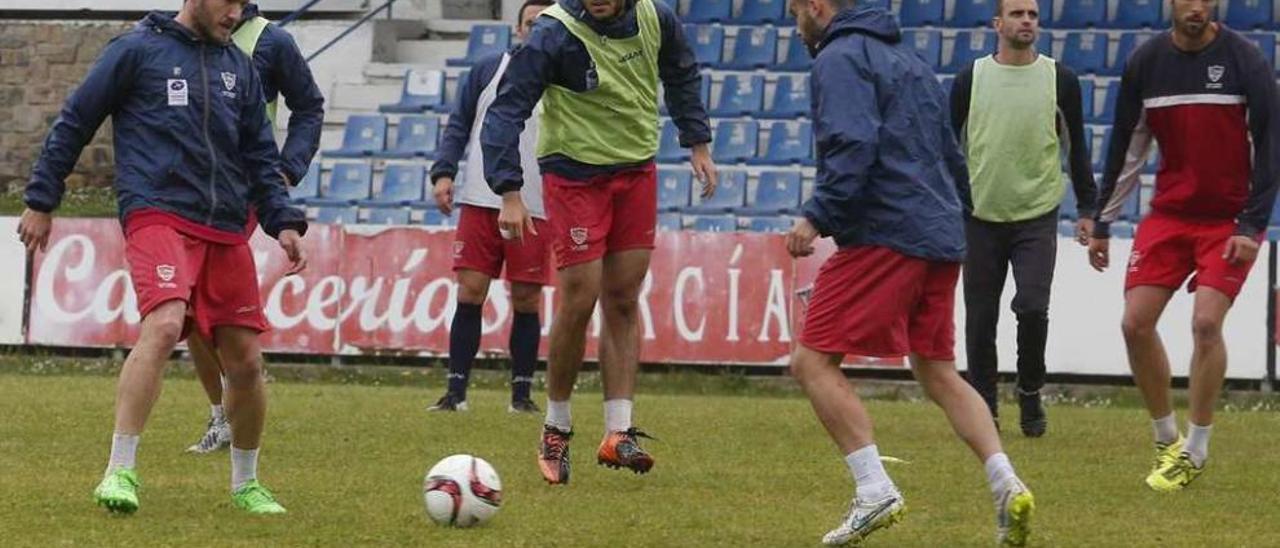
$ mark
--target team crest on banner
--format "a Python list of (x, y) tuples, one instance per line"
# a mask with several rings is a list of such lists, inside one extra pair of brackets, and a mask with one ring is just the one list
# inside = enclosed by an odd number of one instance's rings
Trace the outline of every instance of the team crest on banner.
[(222, 80), (227, 91), (231, 91), (234, 90), (236, 82), (236, 76), (234, 73), (226, 72), (222, 72), (221, 75)]
[(169, 282), (174, 278), (176, 271), (175, 267), (172, 265), (157, 265), (156, 270), (157, 275), (162, 281)]
[(1215, 83), (1219, 82), (1225, 73), (1225, 67), (1221, 65), (1213, 65), (1208, 67), (1208, 76), (1211, 81)]
[(570, 236), (575, 245), (579, 245), (580, 246), (585, 244), (588, 238), (588, 229), (579, 227), (570, 229)]

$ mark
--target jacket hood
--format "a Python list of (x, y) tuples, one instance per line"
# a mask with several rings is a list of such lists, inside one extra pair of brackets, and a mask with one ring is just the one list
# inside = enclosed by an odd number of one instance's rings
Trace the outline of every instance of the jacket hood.
[(829, 43), (837, 38), (850, 34), (858, 33), (870, 35), (891, 44), (901, 42), (901, 29), (897, 20), (894, 16), (882, 7), (866, 4), (862, 4), (853, 8), (842, 11), (835, 16), (826, 31), (819, 49), (825, 48)]

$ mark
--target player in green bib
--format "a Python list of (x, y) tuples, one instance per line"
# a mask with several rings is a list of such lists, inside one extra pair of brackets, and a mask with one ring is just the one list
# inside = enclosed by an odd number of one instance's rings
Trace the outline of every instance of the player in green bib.
[(1057, 250), (1059, 207), (1065, 194), (1064, 169), (1070, 176), (1078, 207), (1074, 234), (1081, 245), (1087, 245), (1096, 193), (1083, 124), (1081, 90), (1078, 78), (1070, 69), (1035, 50), (1040, 30), (1037, 0), (1004, 0), (996, 2), (994, 26), (999, 36), (998, 53), (979, 59), (957, 76), (951, 99), (954, 127), (968, 160), (974, 209), (966, 227), (968, 250), (963, 273), (966, 310), (966, 340), (969, 380), (986, 401), (994, 417), (998, 417), (996, 330), (1002, 291), (1011, 264), (1017, 289), (1011, 306), (1017, 318), (1017, 364), (1021, 430), (1029, 437), (1044, 435), (1047, 423), (1040, 395), (1045, 379), (1049, 300)]
[(546, 417), (538, 461), (545, 480), (554, 485), (569, 481), (570, 396), (585, 353), (586, 332), (598, 300), (604, 323), (599, 348), (605, 396), (605, 433), (596, 460), (606, 466), (648, 473), (655, 460), (637, 442), (646, 435), (631, 424), (632, 406), (640, 346), (639, 296), (654, 245), (656, 218), (656, 169), (653, 161), (659, 146), (659, 81), (664, 88), (666, 104), (680, 132), (680, 145), (692, 148), (691, 165), (707, 197), (713, 192), (717, 175), (707, 146), (711, 139), (696, 60), (673, 8), (657, 0), (562, 0), (542, 13), (527, 41), (516, 50), (481, 130), (485, 177), (491, 188), (504, 198), (498, 226), (516, 239), (534, 228), (519, 191), (523, 182), (518, 139), (539, 100), (543, 102), (538, 152), (551, 240), (557, 261), (559, 299), (550, 336)]
[[(257, 5), (250, 3), (243, 8), (240, 22), (231, 36), (233, 43), (251, 59), (260, 76), (269, 120), (275, 125), (279, 97), (283, 96), (290, 113), (286, 140), (281, 148), (282, 174), (288, 185), (298, 185), (304, 177), (319, 146), (324, 116), (324, 100), (304, 57), (292, 37), (284, 30), (261, 15)], [(231, 440), (230, 426), (223, 407), (223, 380), (221, 363), (212, 346), (197, 333), (193, 333), (188, 341), (195, 369), (210, 403), (210, 416), (203, 436), (188, 448), (188, 452), (200, 454), (210, 453), (228, 446)], [(257, 223), (251, 218), (247, 231), (252, 231)]]

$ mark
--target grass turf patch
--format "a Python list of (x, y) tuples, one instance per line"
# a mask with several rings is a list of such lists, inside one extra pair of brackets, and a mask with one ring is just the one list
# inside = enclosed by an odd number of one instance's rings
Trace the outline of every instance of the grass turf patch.
[[(115, 381), (106, 375), (0, 375), (0, 454), (7, 467), (0, 481), (0, 524), (8, 545), (96, 544), (113, 545), (281, 545), (600, 546), (812, 546), (841, 517), (853, 488), (843, 464), (802, 398), (672, 394), (639, 396), (636, 423), (662, 440), (646, 444), (659, 460), (652, 475), (639, 477), (593, 465), (602, 424), (598, 390), (585, 390), (575, 401), (574, 476), (569, 487), (546, 487), (533, 463), (540, 418), (508, 415), (504, 390), (473, 390), (469, 414), (427, 414), (423, 410), (443, 389), (440, 379), (401, 386), (288, 382), (273, 382), (261, 477), (291, 511), (286, 517), (250, 518), (231, 507), (228, 492), (229, 464), (226, 453), (195, 457), (181, 452), (201, 434), (208, 405), (196, 381), (169, 378), (140, 447), (141, 511), (130, 518), (111, 518), (92, 504), (90, 492), (100, 476), (109, 449)], [(1280, 544), (1274, 509), (1280, 506), (1280, 455), (1274, 450), (1280, 430), (1280, 412), (1224, 412), (1216, 425), (1208, 471), (1184, 494), (1158, 495), (1141, 484), (1151, 456), (1148, 421), (1139, 409), (1055, 405), (1051, 407), (1049, 437), (1033, 441), (1005, 433), (1006, 449), (1037, 497), (1034, 544), (1052, 546), (1268, 546)], [(872, 538), (871, 546), (986, 546), (993, 542), (993, 513), (981, 466), (954, 437), (938, 409), (915, 401), (870, 402), (881, 452), (910, 462), (888, 467), (908, 500), (907, 521)], [(488, 458), (502, 475), (505, 505), (492, 524), (472, 530), (447, 530), (428, 523), (420, 498), (422, 475), (435, 460), (460, 451)]]

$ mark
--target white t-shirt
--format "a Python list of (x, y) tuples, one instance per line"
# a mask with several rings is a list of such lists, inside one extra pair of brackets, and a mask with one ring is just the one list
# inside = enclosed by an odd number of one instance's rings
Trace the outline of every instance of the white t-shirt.
[[(458, 203), (500, 210), (502, 203), (501, 195), (495, 194), (485, 181), (483, 152), (479, 142), (484, 119), (497, 94), (498, 87), (511, 59), (510, 54), (504, 54), (495, 75), (482, 91), (478, 98), (470, 137), (466, 168), (456, 194)], [(520, 151), (524, 182), (521, 193), (525, 205), (533, 217), (546, 220), (546, 216), (542, 193), (542, 181), (536, 155), (541, 108), (540, 103), (531, 118), (527, 120), (525, 128), (520, 137)]]

